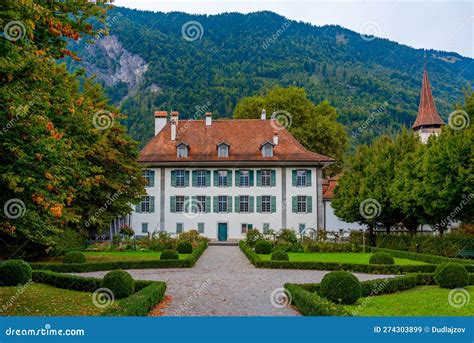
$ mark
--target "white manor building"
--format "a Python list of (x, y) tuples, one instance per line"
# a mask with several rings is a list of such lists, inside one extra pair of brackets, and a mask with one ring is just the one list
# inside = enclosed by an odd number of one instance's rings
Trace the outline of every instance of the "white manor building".
[[(171, 112), (169, 121), (167, 112), (157, 111), (155, 115), (155, 135), (140, 153), (139, 162), (143, 167), (143, 172), (147, 182), (147, 195), (124, 222), (130, 225), (138, 236), (157, 231), (166, 231), (173, 234), (195, 229), (208, 238), (222, 241), (242, 238), (250, 227), (264, 232), (270, 229), (292, 228), (298, 232), (311, 228), (315, 229), (324, 225), (322, 180), (322, 169), (335, 162), (332, 158), (308, 151), (284, 128), (275, 119), (267, 119), (264, 110), (260, 119), (222, 120), (212, 120), (212, 113), (205, 113), (205, 120), (180, 120), (178, 112)], [(114, 223), (112, 232), (117, 232), (117, 227)]]

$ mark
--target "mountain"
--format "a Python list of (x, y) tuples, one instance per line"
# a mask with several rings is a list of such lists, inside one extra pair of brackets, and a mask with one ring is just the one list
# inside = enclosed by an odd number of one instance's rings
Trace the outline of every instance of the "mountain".
[(464, 87), (472, 85), (474, 78), (474, 60), (455, 53), (416, 49), (384, 39), (363, 36), (339, 26), (316, 26), (306, 23), (293, 21), (272, 12), (258, 12), (249, 14), (229, 13), (217, 15), (193, 15), (177, 12), (165, 13), (116, 8), (110, 12), (107, 24), (111, 33), (108, 37), (96, 36), (94, 46), (83, 40), (78, 43), (71, 43), (81, 58), (82, 62), (68, 61), (69, 69), (82, 67), (104, 84), (108, 96), (129, 117), (124, 122), (132, 136), (143, 144), (153, 135), (153, 111), (158, 110), (177, 110), (185, 117), (196, 117), (204, 111), (212, 111), (218, 117), (230, 117), (237, 102), (244, 97), (262, 93), (275, 85), (297, 85), (305, 88), (311, 100), (319, 102), (325, 99), (338, 109), (340, 122), (346, 126), (349, 133), (358, 132), (354, 137), (354, 144), (371, 141), (374, 136), (398, 131), (401, 125), (412, 126), (418, 105), (425, 54), (437, 108), (445, 120), (456, 103), (462, 101)]

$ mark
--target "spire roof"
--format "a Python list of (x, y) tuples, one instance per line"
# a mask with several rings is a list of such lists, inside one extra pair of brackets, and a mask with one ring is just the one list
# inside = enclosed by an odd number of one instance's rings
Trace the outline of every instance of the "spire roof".
[(419, 106), (418, 113), (416, 120), (413, 126), (413, 130), (419, 128), (422, 126), (440, 126), (444, 124), (443, 120), (438, 113), (435, 105), (432, 93), (427, 71), (425, 66), (423, 76), (421, 93)]

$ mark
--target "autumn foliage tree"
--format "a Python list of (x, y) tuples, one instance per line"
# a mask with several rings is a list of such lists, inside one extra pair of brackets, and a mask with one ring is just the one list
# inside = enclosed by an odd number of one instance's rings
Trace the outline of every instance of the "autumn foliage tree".
[(47, 252), (57, 247), (66, 230), (85, 233), (90, 229), (101, 230), (107, 228), (111, 218), (130, 212), (130, 202), (136, 202), (144, 192), (140, 169), (136, 161), (138, 154), (137, 145), (126, 134), (119, 122), (121, 115), (118, 110), (109, 105), (101, 89), (80, 72), (73, 74), (68, 73), (64, 65), (56, 62), (64, 56), (79, 58), (67, 49), (67, 40), (85, 38), (94, 34), (100, 29), (92, 27), (92, 19), (96, 24), (104, 20), (108, 4), (83, 1), (68, 2), (50, 1), (8, 1), (2, 7), (3, 26), (8, 26), (8, 35), (0, 40), (1, 53), (0, 58), (0, 97), (2, 105), (0, 119), (0, 203), (4, 209), (0, 213), (1, 255), (17, 256)]

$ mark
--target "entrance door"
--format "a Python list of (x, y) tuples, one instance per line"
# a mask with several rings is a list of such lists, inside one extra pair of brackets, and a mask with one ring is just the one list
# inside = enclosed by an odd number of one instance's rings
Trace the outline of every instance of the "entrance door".
[(228, 234), (228, 230), (227, 223), (218, 223), (218, 240), (221, 241), (226, 241), (227, 239)]

